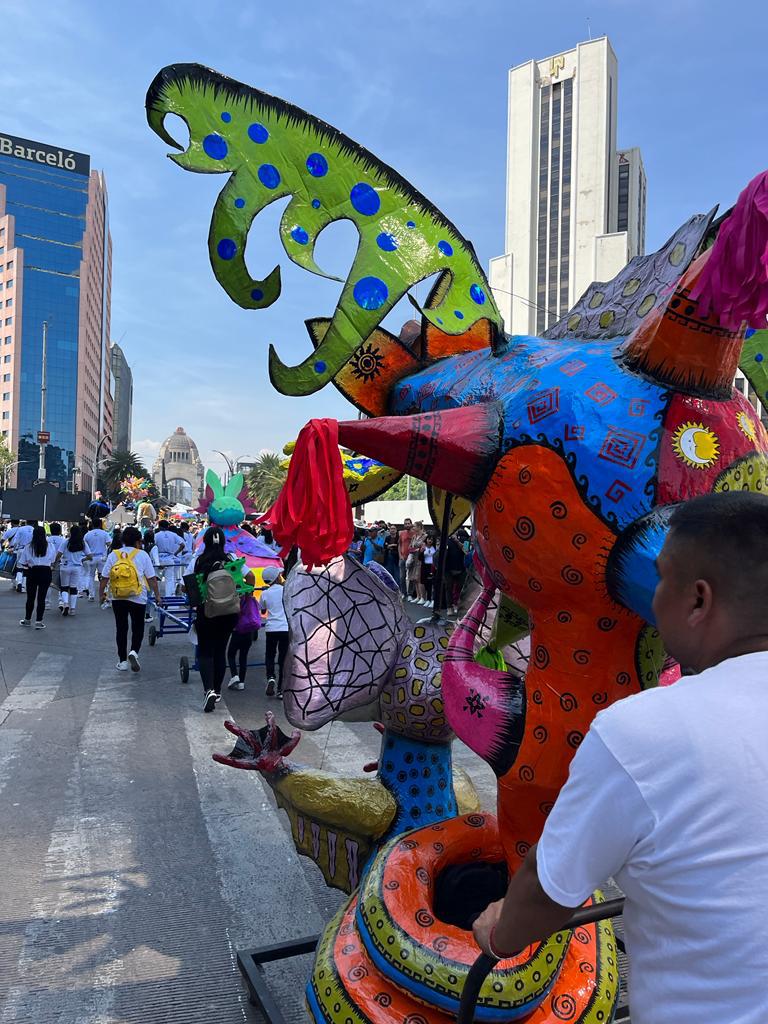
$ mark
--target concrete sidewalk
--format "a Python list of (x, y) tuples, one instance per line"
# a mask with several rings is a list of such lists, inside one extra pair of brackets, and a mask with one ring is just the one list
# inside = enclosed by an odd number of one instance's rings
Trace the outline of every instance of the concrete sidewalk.
[[(216, 713), (203, 715), (200, 677), (194, 672), (187, 687), (179, 683), (178, 657), (192, 652), (187, 636), (166, 636), (142, 650), (142, 673), (117, 673), (111, 613), (81, 600), (76, 617), (63, 620), (53, 608), (43, 632), (19, 627), (24, 600), (0, 580), (0, 810), (3, 883), (0, 887), (0, 1024), (121, 1024), (125, 1022), (232, 1022), (258, 1019), (245, 996), (235, 962), (236, 949), (290, 939), (319, 931), (342, 897), (326, 888), (314, 865), (296, 856), (285, 819), (255, 773), (240, 772), (214, 764), (210, 752), (230, 750), (231, 738), (222, 727), (226, 715), (249, 727), (261, 726), (268, 706), (287, 729), (280, 703), (263, 697), (264, 669), (250, 669), (245, 692), (227, 692)], [(302, 738), (294, 759), (351, 775), (378, 755), (378, 737), (370, 725), (336, 724)], [(269, 976), (290, 1020), (306, 1020), (302, 999), (310, 958), (274, 965)], [(489, 807), (493, 798), (492, 777), (464, 747), (456, 759), (472, 770)], [(263, 660), (263, 637), (252, 650), (252, 660)]]

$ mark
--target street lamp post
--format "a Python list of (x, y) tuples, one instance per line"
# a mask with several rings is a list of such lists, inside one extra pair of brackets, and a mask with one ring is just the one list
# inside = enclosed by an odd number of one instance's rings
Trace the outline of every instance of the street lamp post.
[(8, 489), (9, 474), (10, 470), (21, 464), (28, 464), (34, 460), (18, 460), (4, 467), (4, 489)]
[[(213, 451), (221, 456), (224, 460), (228, 468), (230, 478), (234, 473), (233, 464), (229, 457), (222, 452), (214, 449)], [(224, 484), (229, 483), (229, 476)]]
[(103, 444), (111, 438), (111, 436), (107, 431), (100, 440), (97, 445), (94, 462), (92, 464), (91, 493), (91, 500), (95, 497), (97, 471), (99, 466), (99, 453)]
[(42, 331), (42, 362), (41, 395), (40, 432), (38, 439), (40, 452), (39, 453), (38, 481), (46, 481), (45, 455), (46, 449), (46, 444), (42, 439), (45, 435), (46, 401), (47, 379), (47, 342), (48, 322), (43, 320)]

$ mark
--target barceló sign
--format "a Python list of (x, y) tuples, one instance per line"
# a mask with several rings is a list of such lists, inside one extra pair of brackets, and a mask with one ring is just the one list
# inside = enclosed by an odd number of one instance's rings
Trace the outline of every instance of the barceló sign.
[(38, 444), (48, 444), (50, 441), (50, 431), (38, 431), (37, 436), (37, 440)]
[(0, 156), (10, 156), (31, 162), (57, 168), (84, 175), (88, 175), (90, 171), (90, 157), (84, 154), (5, 134), (0, 132)]

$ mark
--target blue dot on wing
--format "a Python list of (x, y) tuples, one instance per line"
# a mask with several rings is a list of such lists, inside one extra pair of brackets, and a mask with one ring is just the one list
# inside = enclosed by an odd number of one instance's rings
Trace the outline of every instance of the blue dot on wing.
[(486, 299), (485, 293), (481, 286), (475, 283), (470, 288), (470, 297), (476, 304), (481, 305), (485, 303)]
[(385, 304), (388, 298), (388, 288), (384, 281), (376, 277), (371, 276), (360, 279), (354, 286), (353, 293), (355, 301), (363, 310), (376, 310)]
[(319, 360), (314, 363), (314, 369), (316, 373), (321, 374), (325, 372), (326, 368), (326, 364), (323, 360)]
[(261, 144), (265, 143), (269, 137), (269, 133), (265, 126), (259, 123), (252, 123), (248, 129), (248, 136), (254, 143)]
[(326, 175), (328, 171), (328, 163), (326, 158), (320, 153), (311, 153), (306, 160), (306, 166), (309, 173), (314, 177), (322, 177)]
[(762, 353), (757, 353), (754, 358), (755, 358), (755, 361), (759, 363), (763, 361), (764, 357)]
[(292, 239), (299, 244), (306, 245), (309, 240), (309, 236), (305, 229), (301, 226), (297, 226), (292, 229), (291, 234)]
[(458, 319), (460, 320), (464, 319), (464, 313), (459, 310), (455, 310), (454, 312), (454, 316)]
[(313, 208), (318, 209), (321, 205), (321, 203), (319, 199), (313, 199), (311, 204)]
[(258, 175), (259, 179), (264, 186), (271, 189), (277, 188), (280, 183), (281, 179), (280, 173), (274, 165), (268, 164), (262, 164), (258, 170)]
[(376, 241), (379, 248), (387, 252), (392, 252), (398, 249), (398, 243), (395, 237), (391, 234), (386, 232), (382, 232), (377, 237)]
[(243, 197), (239, 197), (234, 200), (234, 204), (236, 208), (243, 208), (245, 205), (245, 201)]
[(371, 216), (377, 213), (380, 207), (380, 198), (376, 190), (366, 183), (358, 183), (350, 190), (350, 200), (355, 210), (360, 213), (367, 216)]
[(221, 120), (225, 123), (231, 122), (231, 115), (228, 111), (221, 112)]
[(228, 152), (228, 146), (223, 137), (215, 133), (211, 133), (203, 139), (203, 147), (204, 151), (211, 159), (220, 160), (225, 158)]
[(410, 220), (406, 223), (406, 228), (412, 229), (416, 227), (416, 225), (414, 221)]
[(437, 247), (442, 254), (448, 256), (453, 256), (453, 248), (450, 243), (444, 240), (438, 241)]
[(261, 301), (264, 296), (263, 290), (256, 288), (251, 291), (251, 298), (256, 301)]
[(443, 325), (443, 321), (440, 317), (436, 318), (436, 322), (441, 325)]
[(228, 260), (233, 259), (237, 252), (237, 246), (233, 239), (227, 238), (221, 238), (217, 245), (217, 253), (221, 259)]

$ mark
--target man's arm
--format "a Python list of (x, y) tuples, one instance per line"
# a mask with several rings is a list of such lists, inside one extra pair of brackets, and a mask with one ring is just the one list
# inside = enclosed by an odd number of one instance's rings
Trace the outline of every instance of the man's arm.
[[(576, 753), (570, 767), (569, 777), (548, 817), (540, 840), (529, 851), (522, 866), (512, 879), (504, 900), (491, 905), (476, 921), (474, 931), (477, 942), (490, 955), (511, 955), (561, 929), (576, 908), (626, 864), (636, 847), (654, 829), (654, 819), (636, 784), (605, 744), (593, 725)], [(495, 953), (490, 950), (489, 936), (494, 927), (492, 943)]]
[(536, 863), (536, 844), (529, 851), (522, 865), (512, 879), (504, 899), (490, 905), (476, 921), (473, 927), (475, 939), (482, 950), (495, 958), (501, 954), (506, 958), (560, 930), (573, 913), (573, 908), (564, 907), (549, 898), (539, 882)]

